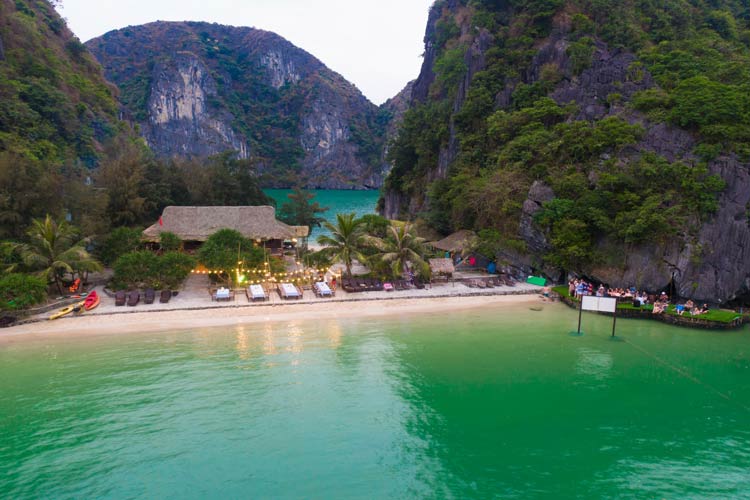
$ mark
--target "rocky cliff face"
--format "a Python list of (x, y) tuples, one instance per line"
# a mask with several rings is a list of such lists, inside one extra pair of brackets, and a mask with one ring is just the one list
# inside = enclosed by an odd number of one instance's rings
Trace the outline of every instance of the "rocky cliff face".
[(191, 53), (176, 53), (172, 60), (154, 64), (152, 84), (147, 107), (148, 119), (143, 125), (144, 136), (151, 147), (166, 156), (209, 156), (221, 153), (227, 149), (236, 151), (238, 157), (244, 159), (249, 157), (247, 141), (236, 133), (229, 124), (234, 120), (230, 113), (211, 113), (209, 109), (209, 99), (217, 97), (217, 85), (208, 68), (196, 57)]
[[(523, 91), (545, 89), (540, 95), (548, 96), (561, 106), (575, 104), (575, 111), (568, 119), (592, 124), (612, 116), (642, 126), (644, 133), (635, 143), (618, 151), (615, 161), (625, 164), (635, 162), (644, 155), (653, 153), (669, 161), (698, 166), (702, 160), (694, 153), (701, 140), (695, 132), (682, 129), (636, 110), (631, 102), (639, 92), (660, 89), (655, 80), (633, 50), (615, 48), (593, 36), (590, 43), (590, 57), (582, 70), (571, 55), (578, 38), (571, 35), (570, 11), (551, 18), (549, 34), (535, 43), (533, 56), (526, 65), (503, 71), (492, 99), (492, 111), (503, 110), (510, 114), (516, 108)], [(750, 292), (750, 223), (747, 215), (750, 202), (750, 165), (733, 153), (717, 155), (708, 162), (708, 170), (722, 179), (726, 186), (718, 197), (718, 209), (704, 221), (692, 221), (699, 228), (692, 233), (664, 241), (628, 245), (621, 258), (605, 263), (583, 265), (578, 271), (614, 286), (638, 286), (652, 291), (672, 287), (681, 296), (708, 302), (725, 302)], [(449, 102), (452, 111), (446, 125), (448, 132), (434, 152), (436, 160), (419, 174), (399, 171), (400, 177), (391, 178), (381, 201), (381, 212), (387, 217), (409, 217), (428, 211), (432, 202), (425, 189), (437, 181), (450, 181), (451, 172), (460, 154), (463, 171), (471, 171), (471, 153), (458, 142), (456, 119), (465, 121), (466, 99), (476, 85), (475, 76), (486, 69), (489, 51), (507, 50), (504, 45), (497, 46), (492, 33), (472, 21), (473, 11), (460, 0), (443, 0), (433, 7), (426, 31), (424, 64), (413, 90), (411, 108), (431, 103)], [(518, 222), (515, 237), (523, 243), (525, 252), (502, 250), (497, 257), (525, 273), (543, 270), (550, 276), (557, 278), (561, 269), (544, 263), (543, 257), (551, 248), (549, 234), (535, 222), (535, 215), (558, 194), (542, 181), (534, 181), (518, 211)], [(457, 46), (464, 48), (462, 74), (453, 93), (440, 92), (440, 70), (445, 67), (445, 51)], [(603, 237), (595, 245), (603, 252), (623, 244)], [(454, 26), (450, 43), (438, 45), (446, 26)], [(507, 30), (517, 29), (509, 8), (502, 19), (510, 24)], [(406, 178), (412, 187), (421, 182), (423, 189), (405, 188)], [(603, 164), (612, 158), (604, 153), (598, 161)], [(477, 221), (472, 229), (482, 229)], [(471, 199), (459, 202), (471, 205)], [(483, 102), (475, 98), (471, 103)]]
[(286, 186), (301, 180), (308, 187), (358, 189), (376, 188), (381, 185), (387, 168), (380, 158), (384, 126), (377, 108), (352, 85), (307, 53), (274, 34), (250, 28), (237, 28), (204, 23), (158, 23), (112, 31), (86, 44), (104, 67), (107, 77), (120, 87), (123, 104), (141, 127), (142, 134), (156, 153), (162, 156), (204, 157), (230, 150), (242, 158), (255, 158), (269, 185)]

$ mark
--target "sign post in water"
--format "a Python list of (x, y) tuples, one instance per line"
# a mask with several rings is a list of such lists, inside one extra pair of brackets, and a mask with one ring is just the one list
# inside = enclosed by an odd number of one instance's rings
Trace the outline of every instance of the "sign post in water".
[(582, 314), (583, 310), (597, 312), (605, 312), (613, 314), (612, 338), (615, 336), (617, 304), (616, 298), (608, 297), (582, 296), (579, 312), (578, 329), (576, 334), (581, 335), (581, 324)]

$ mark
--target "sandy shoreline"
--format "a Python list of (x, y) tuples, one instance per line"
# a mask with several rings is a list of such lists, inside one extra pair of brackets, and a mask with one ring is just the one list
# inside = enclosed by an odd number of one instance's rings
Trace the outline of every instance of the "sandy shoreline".
[(407, 314), (416, 315), (490, 307), (517, 307), (522, 304), (534, 304), (540, 302), (536, 294), (517, 295), (493, 295), (437, 297), (412, 297), (334, 302), (324, 301), (297, 303), (280, 303), (263, 306), (251, 305), (239, 305), (232, 307), (223, 307), (150, 311), (140, 310), (66, 318), (62, 320), (30, 323), (0, 330), (0, 344), (47, 337), (76, 337), (92, 335), (138, 333), (271, 322), (301, 320), (306, 321), (327, 319), (396, 316)]

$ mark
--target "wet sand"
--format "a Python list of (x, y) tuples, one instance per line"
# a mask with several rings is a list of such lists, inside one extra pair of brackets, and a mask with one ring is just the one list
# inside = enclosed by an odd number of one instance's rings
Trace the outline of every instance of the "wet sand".
[(198, 306), (194, 304), (195, 298), (188, 295), (181, 301), (170, 302), (171, 309), (162, 308), (165, 304), (140, 305), (134, 308), (114, 307), (112, 299), (106, 298), (98, 310), (76, 317), (67, 317), (52, 321), (38, 321), (0, 330), (0, 344), (47, 337), (77, 337), (89, 335), (121, 334), (186, 329), (192, 328), (296, 320), (314, 320), (361, 317), (378, 317), (400, 315), (419, 315), (476, 308), (506, 308), (516, 310), (540, 303), (536, 287), (489, 293), (467, 296), (463, 285), (439, 287), (451, 295), (439, 297), (435, 287), (431, 290), (414, 292), (425, 292), (421, 296), (399, 297), (391, 293), (385, 297), (372, 297), (373, 293), (349, 294), (338, 292), (335, 299), (318, 299), (291, 302), (283, 301), (249, 304), (244, 296), (236, 298), (235, 302), (216, 304), (205, 294)]

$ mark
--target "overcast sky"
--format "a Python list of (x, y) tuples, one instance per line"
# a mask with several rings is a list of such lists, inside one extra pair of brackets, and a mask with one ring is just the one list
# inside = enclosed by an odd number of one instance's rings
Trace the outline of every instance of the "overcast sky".
[(429, 8), (433, 0), (203, 0), (62, 0), (59, 10), (75, 34), (83, 41), (99, 36), (111, 30), (160, 20), (179, 21), (187, 20), (215, 22), (228, 25), (253, 27), (275, 32), (316, 57), (329, 67), (353, 83), (375, 104), (380, 104), (400, 91), (406, 83), (418, 76), (423, 48), (423, 39)]

